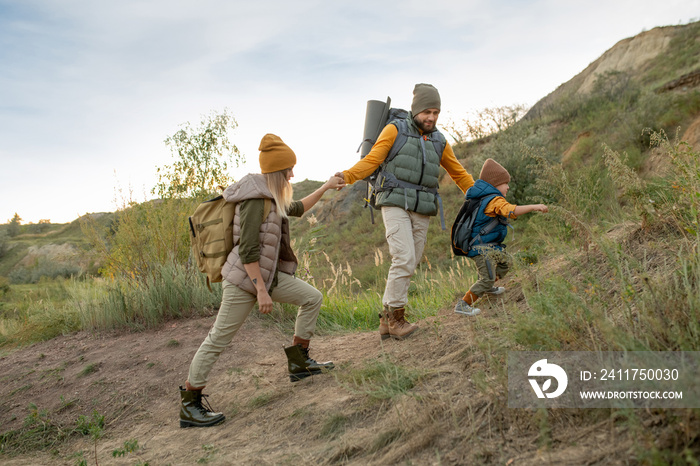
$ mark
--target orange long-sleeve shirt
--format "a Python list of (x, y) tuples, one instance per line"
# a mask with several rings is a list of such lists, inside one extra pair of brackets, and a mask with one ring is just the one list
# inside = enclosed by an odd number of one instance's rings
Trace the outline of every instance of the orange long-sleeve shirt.
[[(346, 183), (351, 184), (368, 176), (378, 167), (383, 163), (395, 141), (398, 134), (398, 130), (394, 124), (389, 124), (385, 126), (371, 150), (367, 155), (348, 170), (343, 171)], [(475, 183), (473, 178), (458, 161), (450, 145), (446, 143), (441, 159), (441, 165), (455, 182), (462, 192), (465, 192)]]
[(501, 196), (495, 196), (487, 205), (484, 211), (485, 214), (490, 217), (501, 216), (512, 219), (516, 219), (517, 218), (514, 213), (514, 209), (518, 206), (507, 202), (505, 198)]

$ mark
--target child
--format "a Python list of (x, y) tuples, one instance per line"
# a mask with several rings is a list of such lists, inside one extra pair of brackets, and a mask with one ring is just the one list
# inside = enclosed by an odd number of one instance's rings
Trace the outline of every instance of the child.
[[(473, 284), (467, 293), (455, 306), (455, 313), (471, 316), (478, 314), (481, 310), (473, 306), (474, 302), (484, 294), (499, 295), (505, 291), (505, 287), (494, 287), (495, 281), (505, 276), (510, 268), (510, 260), (504, 250), (505, 246), (502, 243), (507, 234), (507, 221), (498, 223), (493, 229), (478, 240), (468, 255), (475, 263), (477, 267), (479, 280)], [(535, 211), (548, 213), (548, 206), (541, 204), (516, 206), (507, 202), (505, 197), (509, 189), (510, 176), (507, 170), (494, 160), (489, 158), (485, 161), (480, 174), (480, 178), (466, 193), (466, 199), (477, 199), (486, 196), (494, 196), (485, 207), (480, 207), (472, 229), (472, 238), (476, 237), (482, 229), (495, 217), (500, 217), (504, 220), (517, 218), (517, 216)]]

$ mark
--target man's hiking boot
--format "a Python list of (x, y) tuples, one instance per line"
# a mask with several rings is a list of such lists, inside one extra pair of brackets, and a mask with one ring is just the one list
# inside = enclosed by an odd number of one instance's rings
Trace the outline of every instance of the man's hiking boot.
[(460, 299), (454, 308), (454, 312), (458, 314), (470, 316), (474, 316), (480, 313), (480, 309), (473, 307), (465, 302), (464, 300)]
[(390, 338), (390, 332), (388, 323), (389, 319), (387, 315), (387, 310), (379, 314), (380, 321), (379, 322), (379, 332), (381, 340), (384, 340)]
[[(404, 319), (405, 308), (396, 308), (388, 307), (388, 310), (385, 310), (384, 314), (387, 321), (388, 330), (390, 338), (401, 340), (407, 338), (417, 330), (418, 330), (418, 326), (410, 323)], [(380, 323), (380, 335), (381, 333), (381, 321)]]
[(320, 374), (325, 371), (331, 370), (335, 367), (332, 361), (320, 363), (309, 357), (309, 350), (308, 348), (309, 340), (301, 339), (295, 335), (292, 346), (284, 348), (286, 354), (288, 359), (288, 368), (291, 382), (295, 382), (310, 376)]
[(193, 427), (206, 427), (215, 425), (225, 420), (224, 414), (214, 412), (206, 399), (207, 395), (202, 394), (202, 390), (187, 390), (180, 386), (181, 403), (180, 418), (180, 428)]
[(499, 295), (505, 292), (505, 288), (503, 287), (496, 287), (494, 286), (489, 290), (485, 292), (485, 294), (494, 295)]

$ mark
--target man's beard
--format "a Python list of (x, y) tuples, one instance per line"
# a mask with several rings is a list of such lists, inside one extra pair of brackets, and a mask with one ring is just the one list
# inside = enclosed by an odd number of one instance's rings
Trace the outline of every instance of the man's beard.
[(434, 123), (432, 124), (430, 128), (426, 128), (426, 125), (422, 122), (420, 122), (416, 119), (414, 119), (414, 123), (417, 125), (419, 129), (424, 132), (428, 132), (432, 131), (436, 128), (436, 124)]

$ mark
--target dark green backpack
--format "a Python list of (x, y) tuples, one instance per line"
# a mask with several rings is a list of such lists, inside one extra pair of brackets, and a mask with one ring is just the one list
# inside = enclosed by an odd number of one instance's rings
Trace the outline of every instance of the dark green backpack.
[[(217, 283), (223, 280), (221, 272), (229, 254), (233, 248), (233, 222), (236, 204), (227, 202), (221, 194), (200, 204), (189, 218), (189, 230), (193, 257), (195, 258), (199, 271), (207, 275), (207, 286), (211, 290), (210, 283)], [(263, 221), (271, 210), (271, 201), (266, 198), (264, 210)]]

